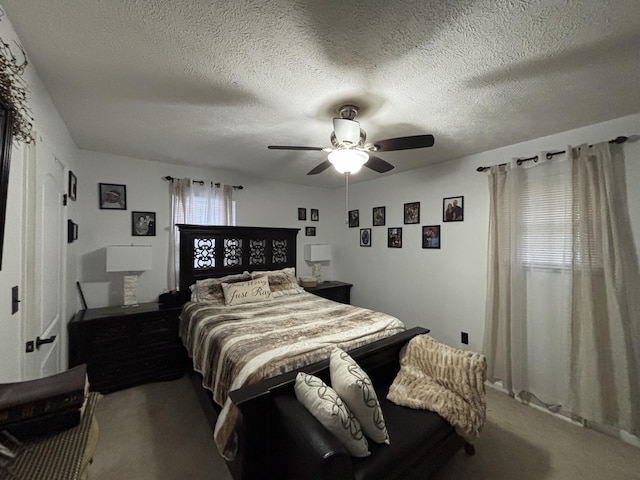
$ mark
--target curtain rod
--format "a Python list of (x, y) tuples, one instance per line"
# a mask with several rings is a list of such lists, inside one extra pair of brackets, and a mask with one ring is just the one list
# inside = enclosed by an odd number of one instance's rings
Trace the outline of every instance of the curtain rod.
[[(619, 136), (611, 140), (607, 143), (614, 144), (620, 144), (625, 143), (629, 138), (625, 136)], [(532, 161), (537, 162), (539, 159), (538, 155), (526, 158), (518, 159), (515, 162), (519, 165), (527, 161)], [(545, 155), (547, 159), (552, 159), (554, 156), (566, 153), (566, 149), (553, 152), (549, 152)], [(481, 167), (477, 167), (476, 171), (483, 172), (491, 168), (491, 167)], [(497, 166), (503, 166), (507, 165), (507, 163), (502, 163)], [(589, 145), (590, 147), (593, 145)]]
[[(201, 185), (202, 186), (204, 186), (205, 182), (206, 181), (200, 180), (192, 180), (193, 183), (197, 183)], [(244, 187), (241, 185), (232, 185), (233, 189), (242, 190)], [(166, 176), (162, 179), (169, 181), (173, 181), (174, 177), (170, 176)], [(211, 184), (213, 186), (220, 187), (221, 185), (219, 182), (214, 184), (212, 181)]]

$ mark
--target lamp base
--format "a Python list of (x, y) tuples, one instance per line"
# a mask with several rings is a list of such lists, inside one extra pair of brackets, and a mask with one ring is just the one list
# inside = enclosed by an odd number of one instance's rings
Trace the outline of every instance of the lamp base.
[(134, 275), (125, 275), (123, 283), (123, 301), (124, 299), (123, 307), (129, 307), (138, 306), (137, 293), (138, 276)]
[(312, 264), (312, 276), (315, 277), (318, 283), (322, 283), (323, 281), (321, 277), (321, 264), (319, 262)]

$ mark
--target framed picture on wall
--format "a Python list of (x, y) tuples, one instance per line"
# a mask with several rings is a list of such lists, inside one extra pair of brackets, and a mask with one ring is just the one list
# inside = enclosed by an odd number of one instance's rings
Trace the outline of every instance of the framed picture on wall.
[(305, 228), (305, 236), (316, 236), (316, 227), (311, 227), (309, 226)]
[(372, 225), (375, 226), (384, 226), (386, 221), (386, 207), (382, 206), (378, 207), (374, 207), (373, 210), (373, 221)]
[(100, 209), (105, 209), (126, 210), (126, 185), (102, 183), (99, 183), (99, 189)]
[(298, 208), (298, 220), (302, 221), (306, 221), (307, 217), (307, 212), (306, 208)]
[(77, 224), (70, 219), (68, 219), (67, 226), (67, 239), (68, 243), (71, 243), (78, 239), (78, 224)]
[(416, 224), (420, 223), (420, 202), (414, 202), (410, 203), (404, 203), (404, 224)]
[(441, 244), (440, 231), (440, 225), (433, 225), (429, 226), (422, 226), (422, 248), (429, 249), (439, 249)]
[(351, 228), (355, 227), (359, 227), (359, 210), (352, 210), (348, 212), (348, 226)]
[(313, 207), (310, 211), (310, 217), (311, 221), (319, 221), (319, 210), (317, 209), (313, 209)]
[(69, 172), (68, 185), (68, 198), (71, 200), (76, 201), (77, 197), (77, 178), (74, 173), (70, 170)]
[(449, 197), (443, 199), (443, 222), (463, 221), (464, 211), (464, 207), (463, 203), (464, 199), (464, 196), (459, 196), (455, 197)]
[(144, 212), (134, 211), (132, 214), (132, 236), (156, 236), (156, 212)]
[(370, 247), (371, 245), (371, 228), (366, 228), (364, 229), (360, 229), (360, 246), (363, 247)]
[(402, 227), (396, 228), (388, 228), (388, 248), (402, 248)]

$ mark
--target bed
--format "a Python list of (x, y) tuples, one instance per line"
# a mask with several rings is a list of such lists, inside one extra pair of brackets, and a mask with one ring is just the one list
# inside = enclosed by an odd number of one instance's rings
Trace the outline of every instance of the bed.
[[(384, 313), (331, 301), (305, 292), (297, 283), (295, 272), (298, 228), (220, 227), (180, 225), (180, 290), (191, 295), (181, 311), (180, 335), (204, 388), (209, 391), (214, 402), (221, 408), (215, 426), (214, 435), (218, 448), (227, 461), (232, 462), (241, 449), (241, 415), (229, 398), (229, 393), (246, 385), (312, 364), (327, 358), (335, 345), (348, 351), (406, 330), (404, 324), (396, 318)], [(226, 306), (220, 284), (238, 284), (267, 279), (273, 295), (265, 300)]]

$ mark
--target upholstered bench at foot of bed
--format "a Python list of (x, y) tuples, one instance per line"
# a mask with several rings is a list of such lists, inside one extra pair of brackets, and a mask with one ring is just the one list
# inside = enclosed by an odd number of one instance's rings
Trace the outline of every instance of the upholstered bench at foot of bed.
[(286, 468), (282, 478), (310, 479), (355, 480), (407, 479), (414, 473), (416, 478), (428, 479), (447, 462), (465, 443), (450, 424), (437, 414), (427, 410), (417, 410), (397, 405), (386, 399), (388, 386), (376, 390), (390, 438), (390, 445), (369, 442), (370, 456), (362, 458), (351, 457), (336, 437), (327, 430), (291, 395), (281, 395), (274, 398), (278, 419), (283, 431), (277, 451), (281, 452), (283, 457), (277, 462)]

